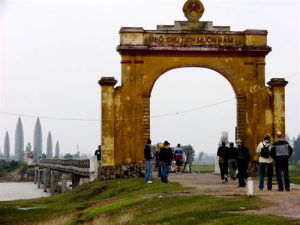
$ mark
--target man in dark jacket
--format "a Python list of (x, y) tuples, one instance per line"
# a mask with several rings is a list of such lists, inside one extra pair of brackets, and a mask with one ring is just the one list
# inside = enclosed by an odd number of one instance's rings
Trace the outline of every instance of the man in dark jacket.
[(234, 146), (234, 143), (232, 142), (230, 142), (229, 147), (225, 152), (225, 158), (229, 159), (228, 160), (228, 165), (231, 179), (235, 180), (237, 167), (236, 162), (237, 154), (237, 150)]
[(290, 184), (288, 166), (288, 161), (293, 152), (293, 150), (287, 141), (283, 139), (281, 132), (276, 133), (277, 137), (277, 141), (273, 143), (271, 150), (271, 157), (274, 159), (275, 163), (276, 176), (278, 184), (278, 191), (283, 191), (283, 187), (282, 174), (283, 171), (285, 183), (285, 189), (286, 191), (290, 191)]
[(236, 142), (237, 146), (237, 164), (238, 170), (239, 186), (237, 187), (245, 187), (246, 185), (246, 180), (248, 176), (247, 169), (248, 171), (248, 166), (250, 159), (250, 154), (248, 149), (240, 139), (239, 138)]
[(98, 163), (101, 159), (101, 144), (100, 146), (99, 144), (98, 149), (96, 149), (94, 154), (96, 155)]
[(164, 142), (164, 147), (159, 153), (159, 159), (161, 163), (162, 168), (161, 175), (161, 181), (164, 183), (168, 183), (168, 176), (171, 163), (173, 159), (173, 153), (170, 147), (170, 143), (167, 141)]
[(152, 157), (153, 159), (151, 152), (152, 148), (151, 144), (151, 140), (149, 139), (148, 139), (146, 144), (144, 148), (145, 167), (145, 183), (152, 183)]
[(225, 153), (227, 149), (226, 142), (222, 142), (221, 146), (219, 146), (217, 153), (218, 158), (219, 156), (219, 164), (221, 176), (221, 179), (225, 181), (226, 182), (228, 182), (228, 177), (227, 179), (228, 171), (228, 157), (227, 159)]

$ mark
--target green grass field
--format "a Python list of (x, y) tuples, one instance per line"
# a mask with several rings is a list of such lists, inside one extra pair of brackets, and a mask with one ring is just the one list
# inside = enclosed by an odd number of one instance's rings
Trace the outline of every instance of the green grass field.
[(3, 225), (26, 225), (39, 224), (50, 225), (83, 224), (90, 225), (94, 224), (111, 225), (117, 225), (126, 224), (130, 225), (151, 224), (169, 225), (190, 224), (220, 225), (223, 224), (244, 224), (269, 225), (300, 224), (300, 222), (288, 220), (274, 216), (241, 214), (242, 211), (250, 209), (257, 209), (267, 204), (260, 199), (255, 197), (250, 198), (245, 196), (221, 197), (197, 195), (193, 195), (189, 194), (190, 189), (183, 188), (175, 183), (163, 184), (156, 180), (151, 184), (145, 184), (142, 178), (134, 178), (130, 179), (122, 179), (104, 182), (95, 182), (83, 185), (72, 191), (59, 195), (54, 195), (50, 197), (37, 199), (7, 202), (0, 202), (0, 224)]

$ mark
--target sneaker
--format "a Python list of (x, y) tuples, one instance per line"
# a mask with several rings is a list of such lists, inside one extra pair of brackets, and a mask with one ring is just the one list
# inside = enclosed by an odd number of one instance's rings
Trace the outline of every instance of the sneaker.
[(152, 183), (152, 181), (147, 181), (148, 184)]
[(228, 183), (228, 178), (227, 177), (224, 178), (226, 183), (227, 181)]
[(290, 188), (286, 188), (286, 191), (289, 192), (290, 192)]

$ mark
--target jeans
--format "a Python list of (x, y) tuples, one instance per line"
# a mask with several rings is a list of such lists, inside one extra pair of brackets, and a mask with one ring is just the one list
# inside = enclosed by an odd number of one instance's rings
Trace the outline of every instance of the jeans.
[(272, 177), (273, 167), (273, 163), (259, 163), (259, 188), (261, 191), (264, 187), (264, 178), (267, 171), (267, 189), (270, 190), (272, 189)]
[(151, 180), (152, 180), (152, 160), (146, 160), (145, 163), (146, 168), (145, 169), (145, 182), (147, 182)]
[(168, 177), (170, 166), (170, 164), (168, 163), (162, 162), (161, 164), (162, 168), (161, 179), (162, 182), (167, 183), (168, 183)]
[(228, 172), (228, 161), (226, 160), (225, 159), (223, 163), (221, 163), (219, 162), (220, 171), (221, 175), (221, 179), (224, 180), (225, 178), (226, 176), (227, 178)]
[(285, 183), (285, 188), (286, 190), (290, 189), (289, 171), (288, 170), (288, 156), (283, 156), (281, 157), (277, 157), (275, 160), (276, 176), (278, 184), (278, 188), (281, 192), (283, 189), (282, 172), (283, 172)]

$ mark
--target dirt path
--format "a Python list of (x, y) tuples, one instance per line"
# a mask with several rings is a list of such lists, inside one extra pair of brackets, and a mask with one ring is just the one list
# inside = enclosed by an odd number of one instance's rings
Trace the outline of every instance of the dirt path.
[[(277, 192), (277, 184), (273, 184), (273, 190), (271, 191), (263, 190), (261, 192), (258, 188), (258, 181), (254, 180), (254, 195), (266, 200), (274, 202), (270, 207), (266, 207), (260, 210), (248, 210), (247, 213), (260, 214), (267, 214), (281, 216), (290, 218), (295, 219), (300, 219), (300, 185), (291, 184), (291, 192)], [(237, 188), (238, 182), (231, 180), (227, 183), (222, 182), (219, 175), (207, 174), (200, 174), (194, 173), (192, 174), (170, 174), (170, 181), (175, 182), (179, 182), (182, 186), (187, 187), (196, 187), (198, 193), (221, 196), (233, 196), (242, 195), (246, 194), (247, 190), (246, 188)]]

